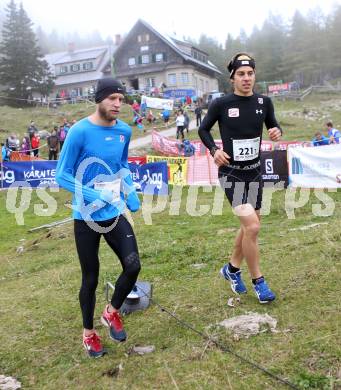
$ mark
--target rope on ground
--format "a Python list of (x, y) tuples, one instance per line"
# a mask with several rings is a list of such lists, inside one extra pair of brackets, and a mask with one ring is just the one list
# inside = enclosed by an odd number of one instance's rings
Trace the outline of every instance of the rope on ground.
[(222, 343), (214, 339), (207, 335), (203, 332), (198, 330), (192, 325), (186, 322), (164, 307), (148, 294), (138, 285), (138, 289), (140, 289), (144, 295), (148, 297), (161, 311), (167, 314), (179, 323), (183, 327), (188, 329), (202, 337), (204, 339), (213, 344), (217, 347), (223, 352), (228, 353), (234, 356), (243, 362), (267, 375), (273, 379), (293, 389), (298, 390), (300, 389), (297, 386), (289, 381), (273, 373), (266, 368), (260, 365), (232, 350), (229, 346)]

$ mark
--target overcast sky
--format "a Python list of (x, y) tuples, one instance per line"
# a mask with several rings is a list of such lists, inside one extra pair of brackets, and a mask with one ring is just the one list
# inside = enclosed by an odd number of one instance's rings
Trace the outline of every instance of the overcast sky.
[[(126, 34), (140, 17), (160, 31), (171, 34), (175, 32), (180, 39), (184, 36), (198, 39), (202, 33), (214, 38), (223, 43), (230, 32), (235, 38), (243, 28), (249, 36), (255, 24), (260, 27), (271, 11), (274, 15), (280, 15), (286, 20), (290, 20), (297, 8), (305, 16), (308, 10), (319, 6), (325, 15), (332, 11), (334, 5), (341, 4), (341, 0), (246, 0), (242, 1), (220, 0), (170, 0), (166, 1), (158, 0), (125, 0), (121, 1), (107, 0), (92, 1), (84, 0), (20, 0), (32, 21), (35, 23), (35, 28), (39, 25), (47, 32), (56, 29), (60, 34), (77, 31), (82, 36), (95, 30), (99, 31), (103, 38), (117, 34)], [(2, 8), (10, 0), (0, 0)]]

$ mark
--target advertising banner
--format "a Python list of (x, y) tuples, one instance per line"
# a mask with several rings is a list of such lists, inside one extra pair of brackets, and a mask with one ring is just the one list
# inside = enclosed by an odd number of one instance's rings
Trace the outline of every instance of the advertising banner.
[(277, 142), (274, 147), (275, 150), (287, 150), (288, 148), (299, 147), (308, 147), (312, 146), (312, 143), (309, 141), (279, 141), (281, 142)]
[(334, 145), (329, 145), (307, 148), (303, 147), (297, 148), (288, 148), (289, 185), (293, 187), (312, 188), (341, 188), (341, 144), (332, 144)]
[(142, 165), (146, 163), (147, 162), (146, 160), (146, 156), (130, 156), (132, 157), (128, 157), (128, 163), (134, 163), (138, 165)]
[(195, 90), (193, 89), (170, 89), (168, 90), (163, 92), (163, 96), (166, 98), (171, 99), (177, 99), (188, 96), (191, 97), (195, 96)]
[(278, 93), (284, 91), (288, 91), (289, 89), (289, 83), (281, 83), (283, 84), (279, 84), (269, 85), (268, 88), (268, 92), (271, 93)]
[(187, 185), (187, 171), (188, 159), (181, 157), (174, 157), (152, 156), (147, 156), (147, 162), (151, 162), (164, 161), (167, 163), (168, 169), (168, 183), (174, 185)]
[(57, 184), (55, 180), (57, 161), (51, 161), (32, 161), (10, 162), (5, 162), (1, 163), (0, 179), (1, 181), (1, 188), (7, 188), (15, 182), (21, 182), (20, 185), (35, 188), (39, 186), (56, 186)]
[(134, 163), (129, 163), (129, 167), (132, 174), (133, 181), (135, 186), (136, 190), (145, 194), (154, 195), (168, 195), (168, 170), (167, 163), (163, 161), (159, 162), (148, 163), (143, 165), (139, 165)]
[(261, 153), (261, 166), (262, 178), (264, 182), (271, 182), (275, 183), (280, 182), (284, 182), (285, 189), (288, 185), (288, 175), (287, 152), (284, 150), (276, 150), (274, 151), (267, 151)]
[(149, 97), (143, 95), (141, 98), (141, 102), (145, 102), (148, 108), (157, 109), (161, 110), (166, 109), (172, 111), (174, 102), (172, 99), (163, 99), (159, 98)]

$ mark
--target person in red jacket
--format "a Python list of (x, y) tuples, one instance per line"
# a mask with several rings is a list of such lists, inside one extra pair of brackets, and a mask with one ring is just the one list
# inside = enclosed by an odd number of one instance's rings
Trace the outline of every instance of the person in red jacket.
[(39, 133), (34, 133), (34, 134), (31, 139), (31, 148), (35, 157), (38, 157), (39, 155), (40, 138), (38, 134)]

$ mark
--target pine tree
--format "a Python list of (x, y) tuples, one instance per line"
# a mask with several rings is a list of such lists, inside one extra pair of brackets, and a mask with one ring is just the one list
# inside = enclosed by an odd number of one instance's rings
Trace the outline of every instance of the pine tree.
[(42, 58), (32, 26), (33, 24), (27, 15), (21, 3), (18, 10), (14, 0), (11, 0), (6, 9), (7, 13), (7, 18), (4, 23), (2, 33), (3, 40), (0, 45), (0, 51), (2, 55), (0, 59), (0, 82), (5, 88), (11, 105), (22, 105), (27, 104), (27, 100), (32, 98), (32, 92), (38, 92), (45, 95), (53, 89), (53, 78), (48, 68), (48, 64)]

